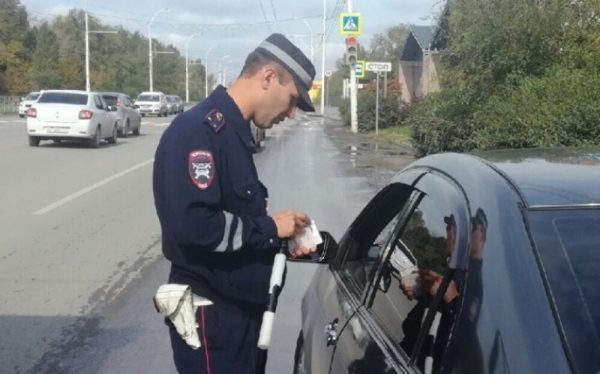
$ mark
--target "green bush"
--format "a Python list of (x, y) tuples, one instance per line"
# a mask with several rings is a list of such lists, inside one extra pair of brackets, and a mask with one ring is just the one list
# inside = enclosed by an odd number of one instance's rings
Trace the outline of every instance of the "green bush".
[(600, 78), (599, 74), (585, 70), (574, 70), (563, 68), (553, 68), (543, 77), (529, 77), (517, 89), (494, 96), (474, 115), (478, 130), (475, 140), (476, 146), (483, 149), (498, 148), (575, 146), (600, 143)]
[(338, 108), (341, 118), (343, 122), (346, 126), (350, 126), (351, 117), (350, 110), (350, 100), (349, 98), (345, 98), (340, 101), (340, 104)]
[(414, 108), (407, 122), (411, 127), (413, 144), (417, 157), (444, 151), (467, 151), (475, 148), (484, 149), (570, 146), (600, 144), (600, 74), (587, 70), (575, 70), (560, 67), (551, 69), (545, 76), (525, 78), (516, 89), (507, 89), (492, 96), (484, 103), (467, 105), (466, 95), (456, 90), (446, 90), (428, 97)]
[[(406, 116), (407, 110), (402, 108), (397, 97), (391, 95), (385, 98), (382, 96), (379, 97), (379, 119), (378, 128), (382, 129), (394, 126), (400, 124)], [(359, 93), (357, 100), (357, 114), (358, 130), (362, 132), (375, 131), (376, 109), (376, 97), (374, 93)], [(339, 107), (340, 114), (345, 125), (350, 126), (350, 99), (343, 99)]]
[(437, 152), (448, 151), (460, 152), (472, 149), (474, 145), (472, 140), (473, 128), (471, 114), (468, 110), (469, 106), (461, 102), (461, 94), (453, 90), (448, 90), (431, 95), (418, 104), (414, 106), (406, 122), (411, 128), (411, 137), (416, 156), (420, 157)]

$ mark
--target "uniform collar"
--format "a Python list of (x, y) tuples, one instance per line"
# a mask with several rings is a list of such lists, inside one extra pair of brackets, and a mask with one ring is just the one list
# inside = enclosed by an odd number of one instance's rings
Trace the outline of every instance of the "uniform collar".
[(224, 86), (218, 85), (210, 96), (213, 102), (222, 112), (225, 118), (225, 122), (233, 127), (235, 132), (239, 135), (242, 140), (247, 146), (252, 147), (254, 142), (251, 131), (250, 122), (245, 120), (238, 106), (227, 92)]

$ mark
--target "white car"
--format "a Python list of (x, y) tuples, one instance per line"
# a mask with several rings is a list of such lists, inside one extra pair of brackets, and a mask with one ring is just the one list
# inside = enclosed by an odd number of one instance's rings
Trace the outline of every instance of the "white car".
[(58, 143), (62, 140), (80, 140), (85, 141), (93, 148), (99, 147), (101, 139), (105, 139), (112, 144), (116, 143), (118, 131), (118, 121), (113, 112), (117, 109), (106, 105), (99, 93), (71, 90), (50, 90), (42, 92), (36, 103), (27, 110), (27, 130), (30, 146), (38, 146), (41, 140), (53, 140)]
[(156, 91), (156, 92), (141, 92), (135, 102), (136, 108), (143, 118), (146, 115), (167, 116), (169, 112), (166, 95), (164, 93)]
[(18, 109), (19, 117), (23, 118), (26, 116), (26, 112), (29, 107), (36, 102), (40, 94), (40, 92), (32, 92), (27, 95), (27, 96), (22, 98)]

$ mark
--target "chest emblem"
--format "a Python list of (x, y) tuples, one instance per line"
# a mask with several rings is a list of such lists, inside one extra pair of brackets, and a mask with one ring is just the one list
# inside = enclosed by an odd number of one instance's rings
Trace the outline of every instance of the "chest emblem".
[(190, 153), (188, 159), (188, 167), (189, 175), (192, 181), (199, 189), (204, 190), (210, 187), (214, 179), (216, 173), (214, 159), (211, 152), (203, 150), (195, 150)]

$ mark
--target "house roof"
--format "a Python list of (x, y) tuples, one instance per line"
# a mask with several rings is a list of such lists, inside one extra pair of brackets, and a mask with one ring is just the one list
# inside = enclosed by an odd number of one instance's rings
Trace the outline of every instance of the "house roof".
[(433, 26), (413, 25), (410, 26), (410, 30), (414, 37), (417, 42), (423, 51), (430, 49), (430, 45), (432, 41), (434, 33), (435, 27)]
[(426, 26), (412, 25), (408, 28), (410, 32), (403, 49), (401, 52), (401, 61), (421, 61), (423, 58), (423, 54), (431, 48), (435, 27), (433, 26)]

